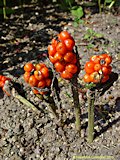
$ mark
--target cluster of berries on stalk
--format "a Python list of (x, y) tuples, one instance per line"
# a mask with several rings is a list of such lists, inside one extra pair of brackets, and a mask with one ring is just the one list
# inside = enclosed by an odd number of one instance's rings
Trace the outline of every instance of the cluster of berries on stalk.
[(48, 53), (50, 61), (52, 62), (56, 71), (59, 72), (61, 77), (65, 79), (71, 79), (76, 72), (77, 74), (78, 69), (77, 64), (77, 60), (76, 55), (73, 50), (74, 45), (75, 47), (75, 42), (72, 36), (66, 31), (63, 31), (59, 33), (57, 39), (52, 39), (51, 45), (48, 46)]
[(110, 65), (112, 61), (112, 57), (109, 54), (105, 53), (104, 54), (98, 55), (94, 55), (91, 57), (89, 62), (86, 62), (85, 66), (85, 70), (86, 74), (84, 76), (84, 82), (89, 83), (91, 82), (96, 83), (105, 83), (109, 78), (110, 72), (111, 74), (112, 67)]
[(24, 74), (24, 80), (33, 88), (32, 92), (33, 90), (33, 93), (38, 94), (45, 94), (49, 91), (40, 91), (40, 89), (44, 89), (43, 90), (46, 88), (49, 88), (51, 84), (51, 81), (49, 69), (47, 67), (44, 63), (39, 63), (35, 65), (31, 63), (27, 63), (26, 65), (25, 63), (24, 69), (25, 73)]
[(4, 89), (4, 87), (6, 80), (11, 81), (11, 79), (5, 76), (1, 75), (0, 76), (0, 89), (1, 87), (3, 91), (9, 96), (11, 95)]

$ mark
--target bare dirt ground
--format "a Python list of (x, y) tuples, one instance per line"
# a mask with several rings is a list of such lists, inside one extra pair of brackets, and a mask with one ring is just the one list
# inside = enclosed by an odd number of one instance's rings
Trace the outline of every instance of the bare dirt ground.
[[(18, 87), (19, 93), (32, 103), (39, 108), (36, 112), (20, 102), (12, 96), (8, 97), (0, 89), (0, 160), (72, 160), (74, 156), (113, 156), (116, 160), (120, 160), (120, 80), (119, 76), (120, 70), (120, 66), (119, 62), (120, 58), (120, 18), (119, 14), (115, 15), (111, 13), (88, 15), (85, 19), (85, 24), (81, 24), (77, 27), (73, 27), (73, 18), (67, 13), (63, 12), (54, 6), (50, 5), (45, 7), (35, 6), (24, 7), (24, 10), (16, 9), (16, 14), (10, 16), (8, 20), (0, 23), (0, 74), (15, 76), (16, 82), (21, 85)], [(62, 80), (59, 82), (61, 103), (62, 107), (62, 113), (65, 123), (64, 127), (61, 129), (56, 123), (54, 119), (49, 113), (46, 104), (32, 93), (30, 87), (24, 82), (23, 77), (24, 72), (23, 67), (25, 63), (30, 61), (36, 63), (42, 61), (49, 65), (47, 57), (47, 47), (51, 39), (59, 33), (62, 29), (66, 29), (71, 33), (75, 40), (78, 47), (78, 51), (80, 58), (81, 68), (83, 68), (84, 64), (89, 58), (89, 55), (98, 54), (104, 51), (107, 51), (111, 53), (113, 58), (112, 66), (113, 68), (111, 78), (114, 81), (107, 91), (101, 96), (97, 97), (95, 111), (95, 141), (91, 144), (87, 144), (87, 102), (81, 98), (81, 92), (79, 95), (82, 105), (82, 138), (77, 134), (75, 128), (75, 123), (72, 93), (70, 84)], [(102, 38), (94, 38), (89, 42), (84, 41), (83, 37), (89, 27), (98, 33), (103, 34)], [(84, 71), (81, 71), (79, 75), (79, 80), (83, 76)], [(93, 44), (93, 47), (89, 49), (88, 44)], [(108, 159), (112, 160), (112, 157)]]

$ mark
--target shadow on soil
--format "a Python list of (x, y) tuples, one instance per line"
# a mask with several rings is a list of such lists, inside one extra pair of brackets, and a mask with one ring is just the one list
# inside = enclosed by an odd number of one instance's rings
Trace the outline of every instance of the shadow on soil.
[[(20, 63), (26, 62), (34, 60), (44, 61), (46, 58), (46, 56), (43, 56), (44, 52), (46, 53), (46, 50), (41, 51), (41, 47), (47, 48), (47, 47), (54, 35), (56, 33), (61, 31), (62, 24), (58, 25), (62, 22), (66, 23), (71, 20), (70, 19), (69, 17), (63, 18), (62, 13), (62, 11), (56, 6), (54, 6), (54, 7), (50, 5), (46, 6), (39, 6), (35, 5), (31, 6), (27, 5), (29, 6), (22, 8), (24, 9), (18, 8), (12, 18), (5, 21), (1, 23), (0, 28), (0, 37), (1, 35), (0, 44), (0, 56), (1, 54), (0, 61), (0, 71), (5, 70), (11, 67), (16, 66)], [(22, 70), (18, 67), (17, 66), (17, 70)], [(15, 71), (14, 69), (13, 72)]]

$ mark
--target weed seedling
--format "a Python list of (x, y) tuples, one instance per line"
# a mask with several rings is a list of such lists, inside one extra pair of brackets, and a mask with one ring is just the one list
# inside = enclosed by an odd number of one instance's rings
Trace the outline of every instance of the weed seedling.
[(104, 36), (102, 34), (98, 33), (91, 29), (87, 29), (87, 30), (83, 38), (88, 41), (90, 41), (94, 39), (95, 38), (102, 38)]
[(79, 6), (74, 6), (73, 8), (72, 6), (71, 13), (74, 18), (74, 26), (77, 27), (79, 27), (77, 26), (81, 23), (82, 25), (84, 22), (84, 20), (80, 19), (83, 17), (84, 13), (83, 8), (81, 6), (77, 7)]

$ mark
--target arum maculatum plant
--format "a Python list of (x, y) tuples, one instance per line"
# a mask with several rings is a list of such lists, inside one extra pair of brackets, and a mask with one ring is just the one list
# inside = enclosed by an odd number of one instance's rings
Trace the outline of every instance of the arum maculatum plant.
[[(79, 98), (77, 77), (80, 70), (79, 58), (77, 50), (77, 47), (75, 46), (75, 42), (72, 36), (66, 31), (61, 31), (56, 38), (53, 38), (50, 45), (48, 45), (48, 58), (51, 65), (49, 66), (51, 66), (50, 71), (44, 63), (39, 63), (35, 65), (31, 63), (29, 63), (25, 64), (24, 69), (25, 73), (24, 74), (24, 80), (31, 86), (32, 90), (36, 95), (40, 97), (42, 94), (42, 98), (48, 103), (49, 103), (49, 108), (52, 113), (63, 126), (62, 117), (60, 120), (60, 115), (57, 114), (56, 109), (59, 105), (55, 103), (53, 96), (50, 96), (51, 91), (55, 88), (53, 88), (55, 81), (57, 72), (59, 76), (67, 81), (71, 84), (72, 91), (74, 103), (75, 119), (76, 129), (80, 135), (81, 133), (81, 112)], [(87, 92), (88, 106), (88, 142), (90, 143), (93, 141), (94, 137), (94, 108), (96, 85), (105, 83), (109, 78), (109, 74), (110, 76), (112, 68), (110, 65), (112, 61), (112, 57), (107, 53), (106, 53), (98, 55), (94, 55), (91, 57), (89, 62), (86, 62), (85, 67), (85, 74), (83, 78), (84, 82), (86, 83), (85, 87), (88, 88)], [(83, 85), (79, 84), (79, 87), (80, 85), (82, 90), (84, 87)], [(57, 93), (57, 89), (55, 87), (56, 91)]]
[(85, 71), (86, 73), (83, 78), (85, 83), (87, 83), (88, 91), (87, 97), (88, 101), (88, 142), (91, 143), (93, 141), (94, 137), (94, 110), (95, 94), (95, 85), (100, 84), (102, 85), (103, 83), (107, 82), (111, 73), (112, 67), (110, 65), (112, 61), (112, 57), (107, 53), (103, 53), (105, 54), (98, 55), (94, 55), (91, 57), (89, 62), (86, 62), (85, 67)]
[(72, 36), (66, 31), (61, 31), (55, 39), (53, 38), (50, 45), (48, 47), (48, 56), (51, 63), (52, 63), (55, 70), (55, 71), (59, 73), (61, 78), (65, 79), (65, 80), (70, 82), (71, 84), (73, 94), (74, 104), (75, 113), (76, 123), (76, 129), (80, 135), (81, 129), (80, 112), (80, 108), (79, 97), (77, 89), (72, 85), (75, 84), (77, 85), (77, 76), (79, 72), (79, 65), (77, 56), (78, 56), (77, 52), (74, 52), (75, 41), (74, 40)]
[(29, 62), (24, 65), (24, 71), (25, 71), (24, 75), (24, 79), (30, 86), (34, 94), (35, 94), (41, 99), (43, 99), (48, 103), (50, 104), (48, 106), (50, 111), (57, 120), (59, 119), (58, 116), (58, 114), (56, 112), (56, 107), (53, 97), (50, 96), (51, 91), (51, 87), (50, 89), (52, 82), (52, 75), (50, 69), (43, 63), (39, 63), (34, 65), (33, 63)]

